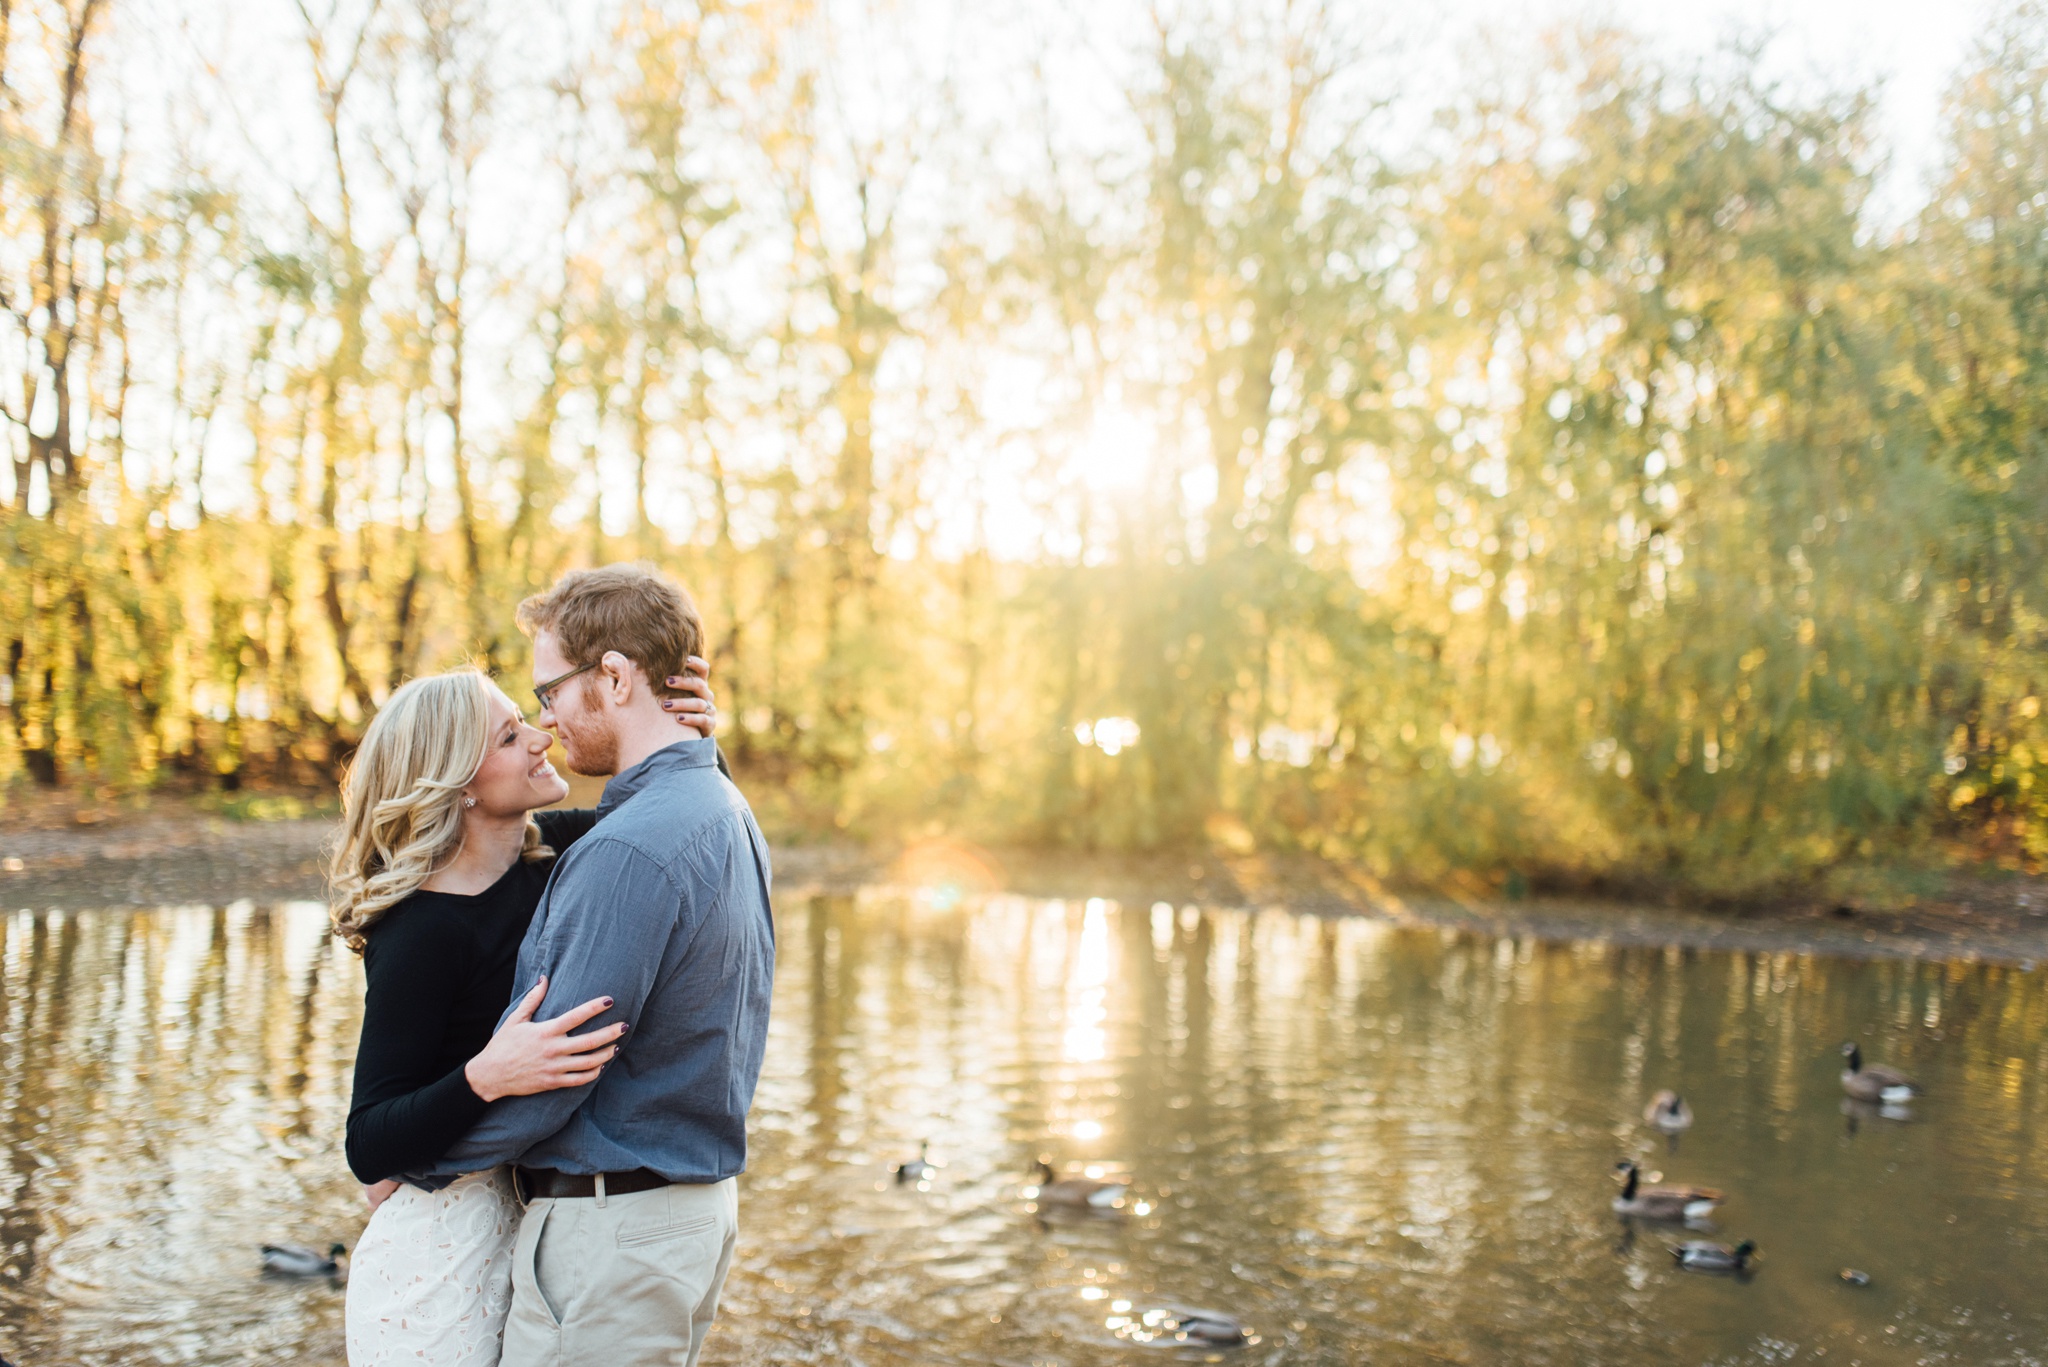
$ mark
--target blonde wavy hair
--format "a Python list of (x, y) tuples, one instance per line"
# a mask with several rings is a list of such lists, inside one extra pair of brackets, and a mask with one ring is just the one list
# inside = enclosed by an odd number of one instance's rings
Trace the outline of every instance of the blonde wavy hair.
[[(489, 741), (489, 698), (496, 688), (481, 670), (465, 668), (409, 681), (394, 691), (372, 721), (342, 780), (343, 822), (329, 865), (329, 907), (332, 932), (360, 955), (368, 930), (393, 906), (410, 895), (460, 850), (463, 836), (462, 791), (478, 772)], [(529, 815), (521, 859), (530, 862), (553, 857), (554, 852), (542, 843), (538, 826)]]

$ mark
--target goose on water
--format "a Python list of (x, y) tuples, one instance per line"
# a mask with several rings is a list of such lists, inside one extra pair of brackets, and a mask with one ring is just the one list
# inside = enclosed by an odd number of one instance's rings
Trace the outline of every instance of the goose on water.
[(324, 1257), (314, 1249), (298, 1245), (261, 1245), (261, 1255), (265, 1271), (291, 1276), (308, 1277), (334, 1275), (340, 1271), (338, 1260), (347, 1252), (343, 1244), (333, 1243)]
[(1645, 1122), (1668, 1135), (1674, 1135), (1691, 1127), (1694, 1117), (1691, 1109), (1677, 1092), (1666, 1089), (1655, 1094), (1644, 1113)]
[(1624, 1159), (1615, 1168), (1626, 1173), (1624, 1190), (1612, 1203), (1612, 1208), (1617, 1215), (1667, 1221), (1694, 1220), (1704, 1218), (1726, 1199), (1724, 1193), (1717, 1189), (1685, 1185), (1642, 1186), (1640, 1182), (1640, 1170), (1635, 1161)]
[(1922, 1088), (1916, 1081), (1902, 1072), (1884, 1065), (1864, 1062), (1858, 1044), (1852, 1041), (1843, 1043), (1840, 1050), (1848, 1063), (1840, 1078), (1843, 1089), (1852, 1099), (1896, 1105), (1903, 1104), (1922, 1092)]
[(1681, 1267), (1689, 1270), (1713, 1272), (1746, 1272), (1748, 1263), (1757, 1250), (1754, 1240), (1744, 1240), (1732, 1247), (1707, 1241), (1691, 1241), (1670, 1247), (1672, 1254)]
[(1129, 1183), (1081, 1177), (1060, 1178), (1048, 1159), (1041, 1158), (1037, 1165), (1039, 1180), (1035, 1190), (1027, 1189), (1027, 1197), (1045, 1204), (1103, 1210), (1118, 1209), (1129, 1191)]
[(936, 1174), (936, 1166), (928, 1161), (928, 1141), (921, 1141), (917, 1158), (902, 1163), (893, 1168), (896, 1184), (920, 1183), (928, 1180)]

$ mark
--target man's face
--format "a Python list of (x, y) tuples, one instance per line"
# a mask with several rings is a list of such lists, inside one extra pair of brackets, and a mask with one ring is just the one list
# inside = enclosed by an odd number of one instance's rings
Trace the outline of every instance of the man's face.
[[(598, 685), (605, 678), (599, 670), (581, 673), (555, 689), (549, 706), (536, 718), (539, 725), (554, 731), (564, 748), (568, 767), (576, 773), (588, 776), (608, 776), (616, 774), (619, 744), (615, 723), (604, 704)], [(533, 675), (536, 684), (558, 677), (577, 667), (563, 656), (552, 633), (543, 631), (534, 636)]]

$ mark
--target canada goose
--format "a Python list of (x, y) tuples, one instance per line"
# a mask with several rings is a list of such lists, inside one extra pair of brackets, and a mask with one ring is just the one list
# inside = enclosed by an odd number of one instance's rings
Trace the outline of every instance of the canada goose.
[(1864, 1063), (1858, 1044), (1852, 1041), (1843, 1043), (1840, 1050), (1849, 1065), (1841, 1075), (1841, 1084), (1845, 1092), (1854, 1099), (1896, 1105), (1905, 1103), (1922, 1092), (1920, 1085), (1904, 1073), (1884, 1065)]
[(1690, 1270), (1714, 1272), (1738, 1272), (1747, 1270), (1747, 1264), (1756, 1251), (1754, 1240), (1744, 1240), (1732, 1247), (1705, 1241), (1691, 1241), (1670, 1247), (1672, 1254), (1681, 1267)]
[(1027, 1190), (1027, 1196), (1044, 1204), (1107, 1210), (1119, 1208), (1129, 1189), (1129, 1184), (1082, 1177), (1060, 1179), (1048, 1159), (1041, 1158), (1037, 1165), (1039, 1180), (1035, 1190)]
[(1641, 1186), (1639, 1166), (1632, 1160), (1623, 1160), (1616, 1165), (1616, 1170), (1627, 1174), (1624, 1190), (1612, 1203), (1612, 1208), (1617, 1215), (1669, 1221), (1694, 1220), (1707, 1216), (1726, 1199), (1724, 1193), (1716, 1189), (1681, 1185)]
[(920, 1183), (928, 1180), (935, 1175), (936, 1167), (928, 1161), (928, 1141), (921, 1141), (918, 1157), (900, 1164), (894, 1168), (894, 1176), (897, 1184)]
[(1694, 1117), (1691, 1109), (1675, 1091), (1665, 1089), (1655, 1094), (1644, 1113), (1645, 1122), (1668, 1135), (1676, 1134), (1691, 1127)]
[(261, 1257), (265, 1271), (291, 1276), (306, 1277), (333, 1275), (339, 1272), (338, 1259), (345, 1255), (346, 1250), (343, 1244), (333, 1243), (324, 1257), (314, 1249), (297, 1245), (261, 1245)]

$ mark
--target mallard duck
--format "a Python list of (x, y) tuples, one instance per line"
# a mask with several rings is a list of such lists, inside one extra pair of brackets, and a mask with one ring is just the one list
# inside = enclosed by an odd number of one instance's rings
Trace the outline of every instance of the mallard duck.
[(1118, 1208), (1128, 1193), (1129, 1183), (1078, 1177), (1060, 1178), (1048, 1159), (1041, 1158), (1037, 1165), (1039, 1181), (1035, 1189), (1027, 1190), (1027, 1197), (1044, 1204), (1106, 1210)]
[(1707, 1241), (1691, 1241), (1670, 1247), (1672, 1254), (1681, 1267), (1689, 1270), (1713, 1272), (1734, 1272), (1745, 1271), (1749, 1261), (1757, 1249), (1754, 1240), (1744, 1240), (1732, 1247)]
[(1726, 1199), (1724, 1193), (1717, 1189), (1680, 1185), (1640, 1186), (1640, 1167), (1632, 1160), (1621, 1160), (1615, 1168), (1627, 1174), (1623, 1193), (1612, 1201), (1612, 1208), (1617, 1215), (1667, 1221), (1696, 1220), (1708, 1215)]
[(1175, 1343), (1216, 1347), (1234, 1347), (1256, 1342), (1253, 1332), (1233, 1316), (1220, 1311), (1170, 1304), (1112, 1317), (1106, 1324), (1121, 1338), (1145, 1344), (1168, 1345)]
[(1655, 1094), (1644, 1113), (1645, 1122), (1667, 1134), (1675, 1134), (1691, 1127), (1694, 1117), (1691, 1109), (1675, 1091), (1665, 1089)]
[(1163, 1316), (1160, 1327), (1177, 1340), (1212, 1346), (1237, 1346), (1248, 1342), (1249, 1332), (1240, 1321), (1225, 1312), (1184, 1306), (1162, 1306)]
[(324, 1257), (314, 1249), (297, 1245), (261, 1245), (261, 1257), (265, 1271), (291, 1276), (310, 1277), (334, 1275), (340, 1271), (338, 1260), (347, 1253), (343, 1244), (333, 1243)]
[(1859, 1269), (1849, 1268), (1844, 1268), (1838, 1274), (1839, 1279), (1846, 1284), (1855, 1287), (1868, 1287), (1872, 1281), (1871, 1275), (1867, 1272)]
[(1840, 1078), (1843, 1089), (1850, 1097), (1858, 1100), (1896, 1105), (1905, 1103), (1923, 1091), (1918, 1083), (1900, 1071), (1883, 1065), (1864, 1063), (1858, 1043), (1852, 1041), (1843, 1043), (1840, 1050), (1848, 1063)]
[(936, 1174), (936, 1167), (928, 1161), (928, 1141), (921, 1141), (918, 1157), (900, 1164), (893, 1168), (896, 1184), (920, 1183), (928, 1180)]

